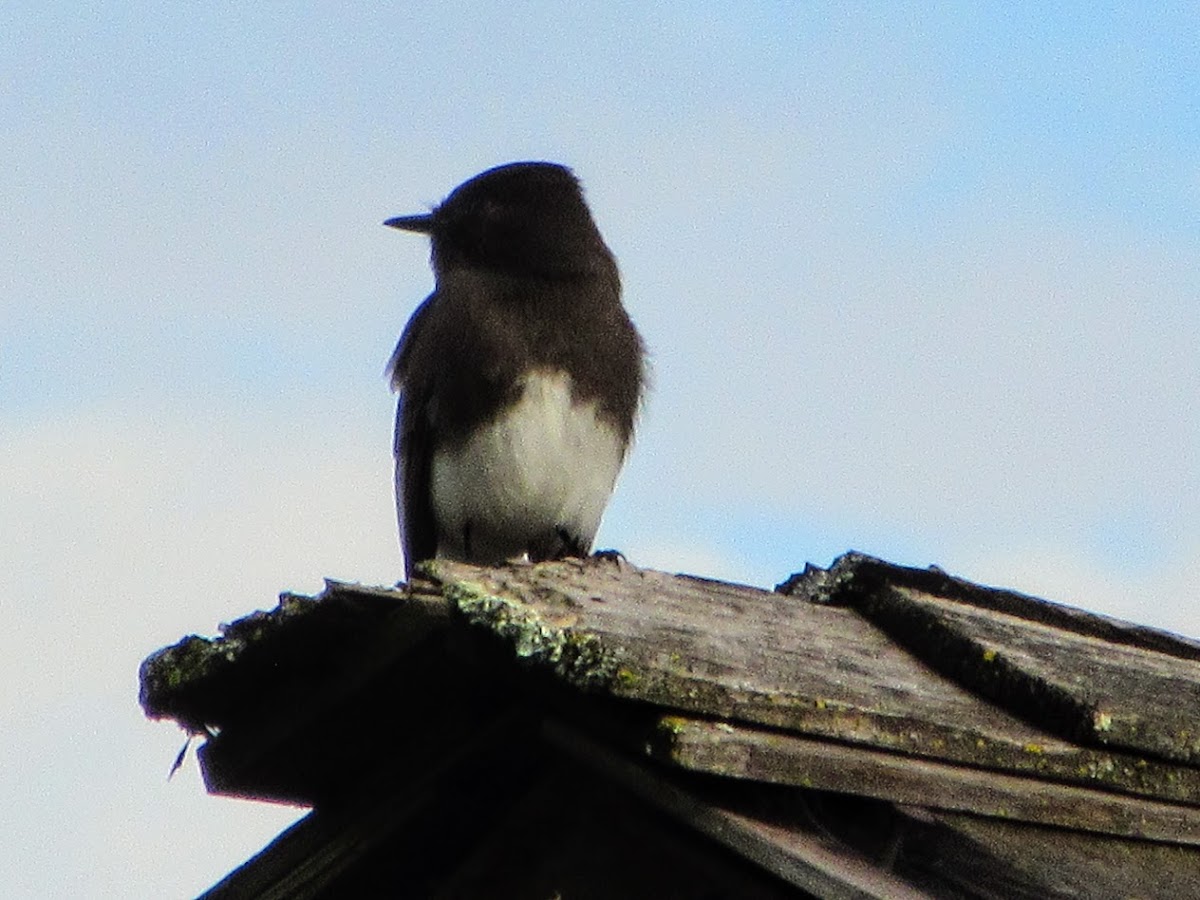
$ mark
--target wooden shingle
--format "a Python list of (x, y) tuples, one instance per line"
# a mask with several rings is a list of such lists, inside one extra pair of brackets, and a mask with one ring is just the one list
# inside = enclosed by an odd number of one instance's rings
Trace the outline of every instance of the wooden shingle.
[[(207, 739), (199, 754), (210, 791), (312, 804), (310, 818), (215, 892), (286, 882), (288, 896), (325, 896), (384, 871), (456, 897), (451, 885), (492, 884), (493, 896), (522, 896), (521, 890), (574, 886), (574, 896), (661, 896), (674, 867), (710, 864), (709, 883), (764, 896), (1125, 896), (1133, 883), (1142, 897), (1200, 894), (1200, 646), (1193, 641), (1033, 598), (963, 582), (935, 569), (911, 569), (850, 553), (827, 570), (810, 568), (773, 591), (645, 570), (605, 559), (484, 568), (443, 561), (426, 564), (410, 584), (389, 590), (331, 583), (319, 598), (283, 597), (277, 609), (238, 621), (216, 639), (188, 638), (142, 665), (142, 703), (150, 716), (173, 718)], [(614, 835), (610, 849), (625, 874), (611, 893), (596, 893), (604, 831), (623, 834), (632, 820), (656, 823), (640, 837), (665, 849), (648, 856)], [(538, 875), (513, 875), (506, 829), (563, 822), (529, 845)], [(415, 835), (439, 830), (472, 835), (437, 854), (416, 851)], [(572, 790), (603, 812), (605, 827), (566, 809)], [(346, 841), (369, 821), (373, 841)]]

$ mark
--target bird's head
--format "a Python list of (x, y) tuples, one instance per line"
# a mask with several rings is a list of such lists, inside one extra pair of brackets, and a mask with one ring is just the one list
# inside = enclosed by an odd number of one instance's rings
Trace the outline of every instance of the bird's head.
[(383, 224), (403, 230), (427, 234), (431, 237), (433, 267), (438, 274), (459, 266), (486, 269), (521, 275), (564, 277), (593, 273), (613, 266), (612, 258), (590, 214), (577, 179), (567, 167), (549, 162), (518, 162), (495, 167), (463, 183), (429, 213), (391, 218)]

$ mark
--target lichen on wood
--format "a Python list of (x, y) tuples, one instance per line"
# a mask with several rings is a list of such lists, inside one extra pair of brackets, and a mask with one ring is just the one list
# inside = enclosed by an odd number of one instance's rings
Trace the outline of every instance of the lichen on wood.
[(517, 658), (549, 669), (558, 677), (575, 686), (590, 689), (606, 687), (621, 677), (628, 679), (632, 672), (596, 634), (569, 625), (570, 616), (556, 621), (525, 601), (520, 595), (509, 588), (477, 581), (452, 579), (446, 572), (444, 564), (426, 563), (420, 569), (422, 574), (433, 577), (442, 583), (445, 596), (470, 624), (488, 629), (509, 644)]

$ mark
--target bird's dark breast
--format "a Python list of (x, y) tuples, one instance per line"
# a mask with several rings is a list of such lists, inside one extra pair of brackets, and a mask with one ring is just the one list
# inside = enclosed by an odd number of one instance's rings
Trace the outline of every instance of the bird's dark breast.
[(620, 303), (615, 269), (611, 277), (535, 278), (497, 278), (493, 272), (473, 278), (470, 272), (455, 273), (439, 285), (439, 296), (429, 323), (430, 339), (423, 339), (417, 353), (435, 347), (448, 348), (441, 360), (412, 360), (410, 370), (436, 374), (425, 390), (431, 401), (432, 426), (449, 445), (461, 444), (475, 428), (498, 416), (520, 399), (524, 374), (532, 370), (565, 371), (571, 375), (573, 398), (579, 402), (596, 401), (600, 415), (627, 441), (631, 434), (640, 397), (642, 357), (641, 341)]

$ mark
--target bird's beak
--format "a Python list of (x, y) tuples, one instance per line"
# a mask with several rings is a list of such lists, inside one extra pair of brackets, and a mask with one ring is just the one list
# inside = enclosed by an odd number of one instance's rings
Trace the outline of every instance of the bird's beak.
[(383, 224), (387, 226), (407, 231), (427, 234), (431, 233), (433, 225), (433, 214), (417, 214), (397, 217), (386, 220)]

